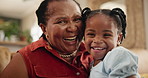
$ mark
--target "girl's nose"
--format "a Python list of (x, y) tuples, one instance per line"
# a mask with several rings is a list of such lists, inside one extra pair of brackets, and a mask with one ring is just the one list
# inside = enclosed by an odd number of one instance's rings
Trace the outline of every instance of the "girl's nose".
[(95, 37), (93, 41), (94, 43), (99, 44), (103, 43), (103, 39), (100, 37)]

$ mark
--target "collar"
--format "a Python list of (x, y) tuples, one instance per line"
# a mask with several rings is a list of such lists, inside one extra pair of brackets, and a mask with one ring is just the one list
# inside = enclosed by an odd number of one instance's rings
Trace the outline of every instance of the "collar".
[(52, 50), (53, 49), (49, 46), (47, 41), (42, 38), (44, 37), (41, 37), (38, 41), (31, 43), (31, 51), (33, 51), (41, 47), (43, 47), (47, 48), (48, 46), (48, 49)]
[[(30, 46), (31, 50), (32, 52), (37, 49), (43, 47), (47, 49), (49, 51), (54, 54), (55, 54), (56, 50), (53, 49), (53, 48), (49, 46), (47, 41), (42, 38), (44, 37), (41, 37), (38, 41), (31, 43), (31, 46), (30, 44), (31, 47)], [(75, 56), (81, 56), (82, 52), (83, 54), (85, 50), (86, 51), (83, 41), (80, 45), (79, 49), (78, 50), (78, 54)], [(58, 55), (57, 52), (56, 55)], [(53, 53), (53, 52), (54, 52), (55, 53)]]

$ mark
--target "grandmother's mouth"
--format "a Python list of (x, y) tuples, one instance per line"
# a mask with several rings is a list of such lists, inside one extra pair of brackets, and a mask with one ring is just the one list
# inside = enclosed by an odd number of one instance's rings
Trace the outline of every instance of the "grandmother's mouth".
[(78, 36), (76, 36), (72, 37), (64, 38), (65, 41), (76, 41), (76, 37)]

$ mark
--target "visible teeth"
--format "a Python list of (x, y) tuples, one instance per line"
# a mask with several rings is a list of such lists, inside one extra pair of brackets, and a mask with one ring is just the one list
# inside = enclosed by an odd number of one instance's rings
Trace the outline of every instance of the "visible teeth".
[(64, 39), (65, 40), (75, 40), (76, 39), (76, 35), (75, 37), (72, 37)]
[(94, 48), (92, 49), (98, 50), (102, 50), (104, 48)]

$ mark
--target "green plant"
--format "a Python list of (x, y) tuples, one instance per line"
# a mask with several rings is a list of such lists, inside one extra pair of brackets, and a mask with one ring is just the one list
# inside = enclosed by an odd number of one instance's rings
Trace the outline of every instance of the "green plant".
[(4, 21), (0, 23), (0, 30), (3, 30), (5, 34), (5, 37), (8, 37), (9, 41), (11, 36), (11, 35), (15, 35), (19, 38), (20, 38), (21, 41), (26, 41), (30, 43), (31, 41), (32, 43), (32, 38), (30, 34), (30, 31), (28, 30), (21, 31), (19, 24), (19, 21), (17, 20), (4, 20)]
[(2, 23), (1, 25), (0, 23), (0, 30), (3, 30), (5, 34), (5, 37), (9, 37), (7, 38), (10, 39), (10, 36), (13, 35), (18, 35), (20, 32), (19, 23), (16, 21), (10, 20), (12, 21), (7, 21)]
[(30, 31), (29, 30), (25, 30), (25, 31), (20, 32), (19, 36), (20, 38), (20, 40), (24, 41), (28, 41), (26, 42), (30, 43), (32, 42), (32, 38), (30, 34)]

